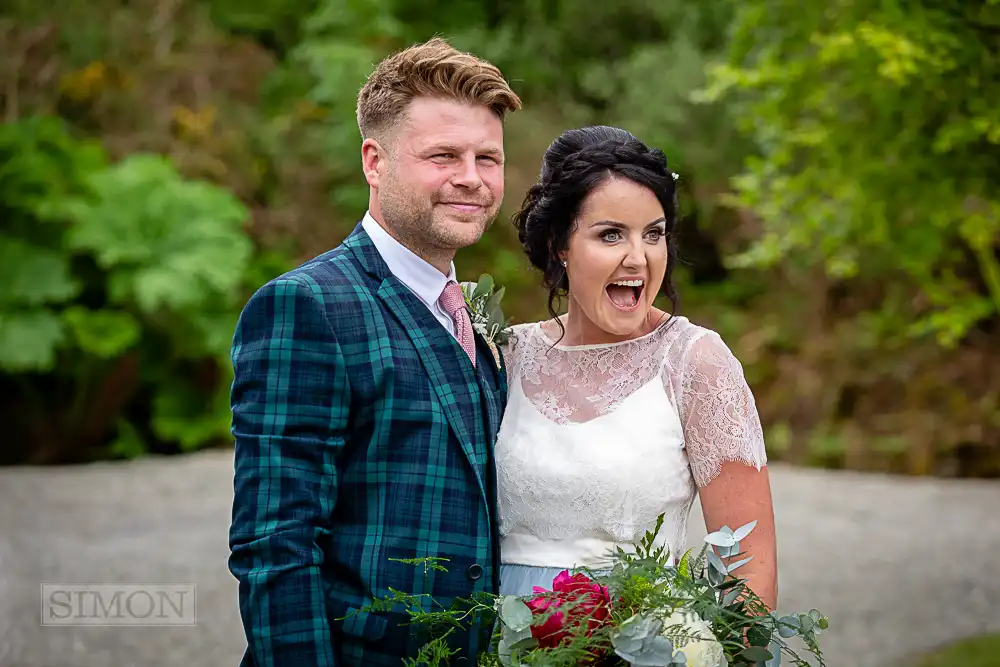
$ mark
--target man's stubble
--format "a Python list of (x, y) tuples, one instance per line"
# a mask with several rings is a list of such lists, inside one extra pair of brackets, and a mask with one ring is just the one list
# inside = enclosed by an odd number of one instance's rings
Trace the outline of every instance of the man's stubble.
[[(436, 193), (430, 201), (416, 196), (398, 178), (394, 169), (390, 169), (379, 192), (379, 202), (383, 220), (390, 234), (416, 254), (427, 260), (451, 261), (458, 250), (472, 245), (479, 241), (485, 232), (495, 221), (499, 213), (500, 201), (494, 200), (486, 215), (475, 223), (444, 219), (443, 211), (434, 205), (440, 195)], [(478, 225), (474, 235), (469, 236), (468, 227), (473, 224)]]

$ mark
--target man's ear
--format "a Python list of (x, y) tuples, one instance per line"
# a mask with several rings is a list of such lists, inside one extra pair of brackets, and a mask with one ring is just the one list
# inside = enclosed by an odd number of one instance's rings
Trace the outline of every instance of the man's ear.
[(384, 175), (387, 162), (388, 154), (384, 147), (376, 140), (372, 138), (368, 138), (363, 141), (362, 148), (362, 166), (366, 181), (371, 187), (375, 188), (379, 187), (381, 177)]

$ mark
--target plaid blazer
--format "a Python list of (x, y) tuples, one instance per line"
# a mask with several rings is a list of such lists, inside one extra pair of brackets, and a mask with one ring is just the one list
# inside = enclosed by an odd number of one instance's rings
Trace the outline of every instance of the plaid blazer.
[[(401, 625), (405, 614), (358, 613), (362, 606), (394, 589), (412, 594), (429, 594), (445, 605), (478, 591), (497, 592), (499, 571), (492, 450), (506, 400), (506, 371), (478, 336), (476, 368), (454, 338), (408, 288), (391, 274), (360, 224), (340, 246), (269, 282), (252, 296), (239, 318), (231, 351), (235, 374), (231, 397), (235, 451), (235, 471), (229, 566), (239, 583), (239, 605), (248, 643), (243, 667), (313, 667), (399, 665), (422, 641)], [(471, 667), (489, 629), (482, 628), (453, 638)], [(447, 571), (432, 571), (393, 560), (442, 557)]]

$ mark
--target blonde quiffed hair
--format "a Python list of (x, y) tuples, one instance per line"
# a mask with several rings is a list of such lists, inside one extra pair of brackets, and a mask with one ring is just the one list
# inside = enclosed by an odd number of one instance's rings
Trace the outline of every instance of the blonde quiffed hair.
[(487, 106), (503, 121), (507, 113), (520, 110), (521, 102), (496, 66), (471, 54), (459, 51), (440, 38), (433, 38), (427, 42), (413, 46), (392, 55), (380, 62), (359, 92), (356, 111), (358, 126), (363, 139), (393, 129), (404, 116), (412, 99), (423, 96)]

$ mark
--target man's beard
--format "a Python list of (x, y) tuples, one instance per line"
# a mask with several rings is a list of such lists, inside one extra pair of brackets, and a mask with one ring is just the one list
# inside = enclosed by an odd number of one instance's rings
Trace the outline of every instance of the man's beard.
[[(447, 209), (437, 204), (444, 199), (439, 193), (429, 201), (398, 197), (384, 191), (379, 201), (384, 221), (406, 246), (418, 254), (424, 249), (436, 252), (452, 252), (477, 242), (496, 218), (498, 207), (492, 202), (486, 203), (482, 211), (469, 220), (448, 219), (445, 213)], [(461, 200), (469, 201), (474, 198), (465, 197)]]

